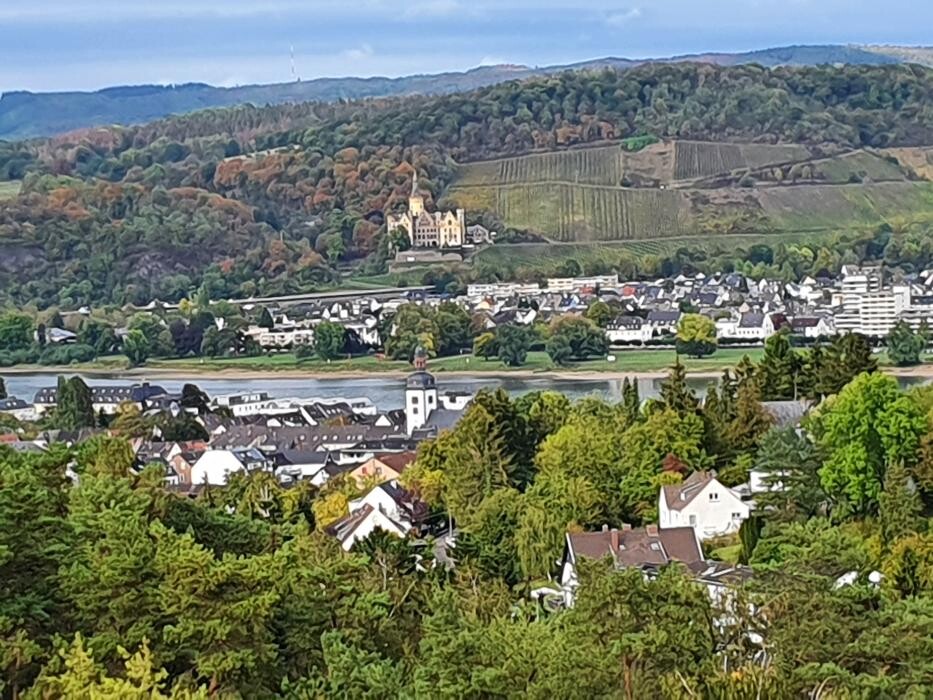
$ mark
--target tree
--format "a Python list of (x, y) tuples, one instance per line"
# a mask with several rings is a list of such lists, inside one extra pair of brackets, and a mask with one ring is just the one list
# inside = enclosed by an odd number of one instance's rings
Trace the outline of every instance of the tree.
[(118, 406), (116, 414), (113, 421), (110, 426), (111, 431), (123, 437), (131, 438), (144, 437), (151, 434), (151, 426), (137, 405), (131, 402), (123, 402)]
[(314, 333), (314, 348), (319, 357), (328, 361), (338, 358), (343, 352), (346, 341), (346, 330), (342, 325), (328, 321), (324, 321), (315, 326)]
[(688, 356), (697, 358), (713, 354), (717, 347), (716, 327), (714, 322), (708, 317), (698, 314), (684, 314), (678, 324), (675, 343), (677, 352)]
[(769, 337), (764, 343), (764, 354), (758, 365), (757, 371), (762, 393), (762, 399), (771, 401), (776, 400), (796, 399), (799, 394), (800, 373), (803, 369), (803, 361), (799, 354), (791, 348), (789, 333), (783, 330)]
[(495, 343), (499, 359), (507, 366), (516, 367), (524, 364), (531, 344), (532, 331), (528, 327), (512, 324), (508, 324), (497, 327), (496, 338)]
[(819, 473), (821, 464), (816, 447), (805, 435), (801, 435), (792, 427), (780, 429), (773, 429), (763, 436), (757, 452), (754, 469), (761, 474), (762, 491), (755, 496), (757, 508), (767, 520), (785, 521), (804, 521), (821, 513), (827, 503), (827, 497), (821, 485)]
[(877, 361), (872, 352), (870, 344), (865, 336), (854, 333), (835, 336), (829, 347), (819, 353), (819, 363), (815, 368), (815, 390), (818, 395), (828, 395), (838, 393), (857, 376), (863, 373), (871, 373), (877, 371)]
[(490, 332), (485, 332), (475, 337), (473, 345), (473, 355), (487, 360), (498, 355), (498, 350), (495, 333)]
[(600, 300), (596, 300), (588, 307), (585, 313), (585, 317), (601, 328), (605, 328), (608, 323), (613, 319), (612, 309), (607, 303)]
[(905, 321), (899, 321), (892, 328), (888, 335), (887, 340), (888, 355), (891, 362), (897, 366), (906, 366), (919, 364), (921, 354), (926, 346), (926, 339), (921, 333), (915, 333)]
[(918, 531), (922, 506), (917, 490), (903, 464), (898, 462), (887, 466), (884, 479), (884, 488), (879, 497), (879, 513), (884, 540), (890, 545), (903, 537)]
[(759, 439), (770, 429), (774, 421), (772, 417), (765, 409), (761, 402), (761, 393), (758, 381), (753, 378), (746, 378), (738, 384), (735, 403), (734, 416), (726, 431), (726, 440), (733, 453), (750, 453), (757, 447)]
[(190, 383), (185, 383), (182, 387), (180, 399), (180, 406), (185, 409), (195, 409), (198, 415), (202, 415), (209, 412), (209, 397), (197, 385)]
[(910, 465), (916, 461), (920, 437), (926, 429), (925, 418), (913, 399), (900, 391), (895, 379), (879, 374), (862, 374), (857, 377), (836, 396), (827, 400), (812, 426), (827, 457), (819, 473), (824, 489), (849, 511), (858, 514), (871, 514), (877, 509), (886, 464), (899, 463)]
[(274, 321), (271, 313), (268, 307), (263, 306), (261, 310), (257, 324), (259, 326), (270, 330), (274, 328)]
[(606, 355), (609, 346), (608, 339), (604, 331), (587, 318), (571, 315), (563, 315), (551, 321), (548, 327), (548, 340), (546, 344), (546, 350), (553, 361), (558, 364), (563, 364), (570, 360), (585, 360), (590, 357)]
[(660, 388), (660, 402), (665, 408), (674, 412), (679, 415), (695, 414), (699, 404), (695, 394), (687, 384), (685, 368), (677, 358), (666, 379), (662, 381)]
[(4, 379), (0, 376), (0, 399), (5, 399), (8, 397), (5, 383)]
[(124, 338), (123, 345), (123, 351), (129, 361), (131, 366), (136, 367), (144, 365), (149, 356), (150, 348), (150, 344), (146, 337), (141, 330), (130, 330)]
[(91, 391), (85, 382), (78, 375), (68, 379), (59, 376), (54, 421), (56, 427), (66, 430), (75, 430), (86, 427), (94, 427), (96, 420), (93, 404)]
[(33, 342), (32, 332), (34, 328), (32, 319), (25, 314), (14, 312), (8, 312), (0, 315), (0, 351), (16, 352), (27, 349)]

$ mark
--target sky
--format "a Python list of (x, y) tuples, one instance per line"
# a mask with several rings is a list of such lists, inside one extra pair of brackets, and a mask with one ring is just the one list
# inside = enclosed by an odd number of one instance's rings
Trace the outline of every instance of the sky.
[(492, 63), (551, 65), (607, 56), (642, 58), (710, 51), (739, 51), (791, 44), (844, 43), (933, 44), (933, 0), (596, 0), (303, 0), (0, 0), (0, 91), (92, 90), (114, 85), (201, 82), (224, 86), (291, 81), (291, 52), (293, 46), (296, 75), (302, 79), (343, 76), (401, 75), (459, 70)]

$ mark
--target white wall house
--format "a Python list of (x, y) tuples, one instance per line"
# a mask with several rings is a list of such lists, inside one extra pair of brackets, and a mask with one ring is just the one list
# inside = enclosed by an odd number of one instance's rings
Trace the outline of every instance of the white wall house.
[(609, 342), (614, 344), (623, 343), (644, 343), (651, 339), (652, 335), (652, 328), (639, 317), (635, 316), (620, 316), (607, 325), (605, 331)]
[(662, 529), (689, 526), (694, 527), (699, 538), (704, 539), (737, 532), (742, 522), (750, 516), (750, 505), (744, 502), (736, 491), (721, 484), (715, 477), (714, 472), (693, 472), (682, 484), (663, 486), (659, 498), (659, 525)]
[(273, 465), (262, 453), (254, 449), (247, 450), (208, 450), (201, 455), (191, 468), (191, 483), (195, 485), (203, 484), (222, 485), (226, 483), (229, 475), (237, 472), (252, 471), (259, 469), (272, 469)]

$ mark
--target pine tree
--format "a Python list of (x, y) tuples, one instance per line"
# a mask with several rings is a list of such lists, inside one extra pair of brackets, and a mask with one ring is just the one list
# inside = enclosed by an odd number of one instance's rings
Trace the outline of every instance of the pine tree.
[(78, 375), (68, 379), (59, 376), (57, 392), (57, 403), (54, 418), (56, 427), (66, 430), (75, 430), (86, 427), (93, 427), (96, 423), (91, 392), (85, 382)]
[(622, 390), (622, 403), (623, 411), (628, 423), (633, 423), (639, 418), (641, 403), (637, 379), (630, 380), (626, 377), (624, 380)]
[(902, 537), (917, 532), (922, 506), (917, 490), (910, 478), (909, 473), (902, 462), (896, 462), (887, 466), (882, 492), (879, 497), (879, 510), (882, 532), (886, 543), (890, 545)]
[(672, 410), (681, 416), (697, 413), (698, 401), (694, 393), (687, 384), (685, 368), (678, 358), (672, 366), (667, 378), (660, 385), (660, 400), (664, 408)]
[(747, 453), (756, 449), (760, 438), (772, 427), (773, 419), (764, 408), (760, 400), (761, 394), (760, 387), (756, 379), (749, 377), (739, 383), (736, 396), (735, 411), (735, 416), (727, 430), (726, 436), (731, 450), (735, 453)]
[(757, 372), (761, 383), (763, 400), (784, 400), (797, 398), (799, 389), (799, 376), (803, 363), (797, 352), (792, 349), (789, 338), (788, 333), (782, 331), (769, 337), (765, 343), (764, 354), (758, 366)]

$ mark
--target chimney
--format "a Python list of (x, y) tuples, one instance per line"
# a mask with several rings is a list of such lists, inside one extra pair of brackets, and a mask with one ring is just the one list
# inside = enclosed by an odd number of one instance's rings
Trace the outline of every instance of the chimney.
[(610, 532), (610, 549), (613, 556), (618, 552), (619, 548), (619, 532), (617, 528), (612, 528)]
[(624, 531), (631, 531), (632, 527), (631, 524), (627, 523), (622, 523), (621, 528)]
[(609, 530), (609, 528), (608, 524), (603, 524), (602, 527), (602, 532), (608, 532)]
[(646, 527), (646, 534), (651, 537), (658, 537), (658, 528), (657, 524), (647, 524)]

